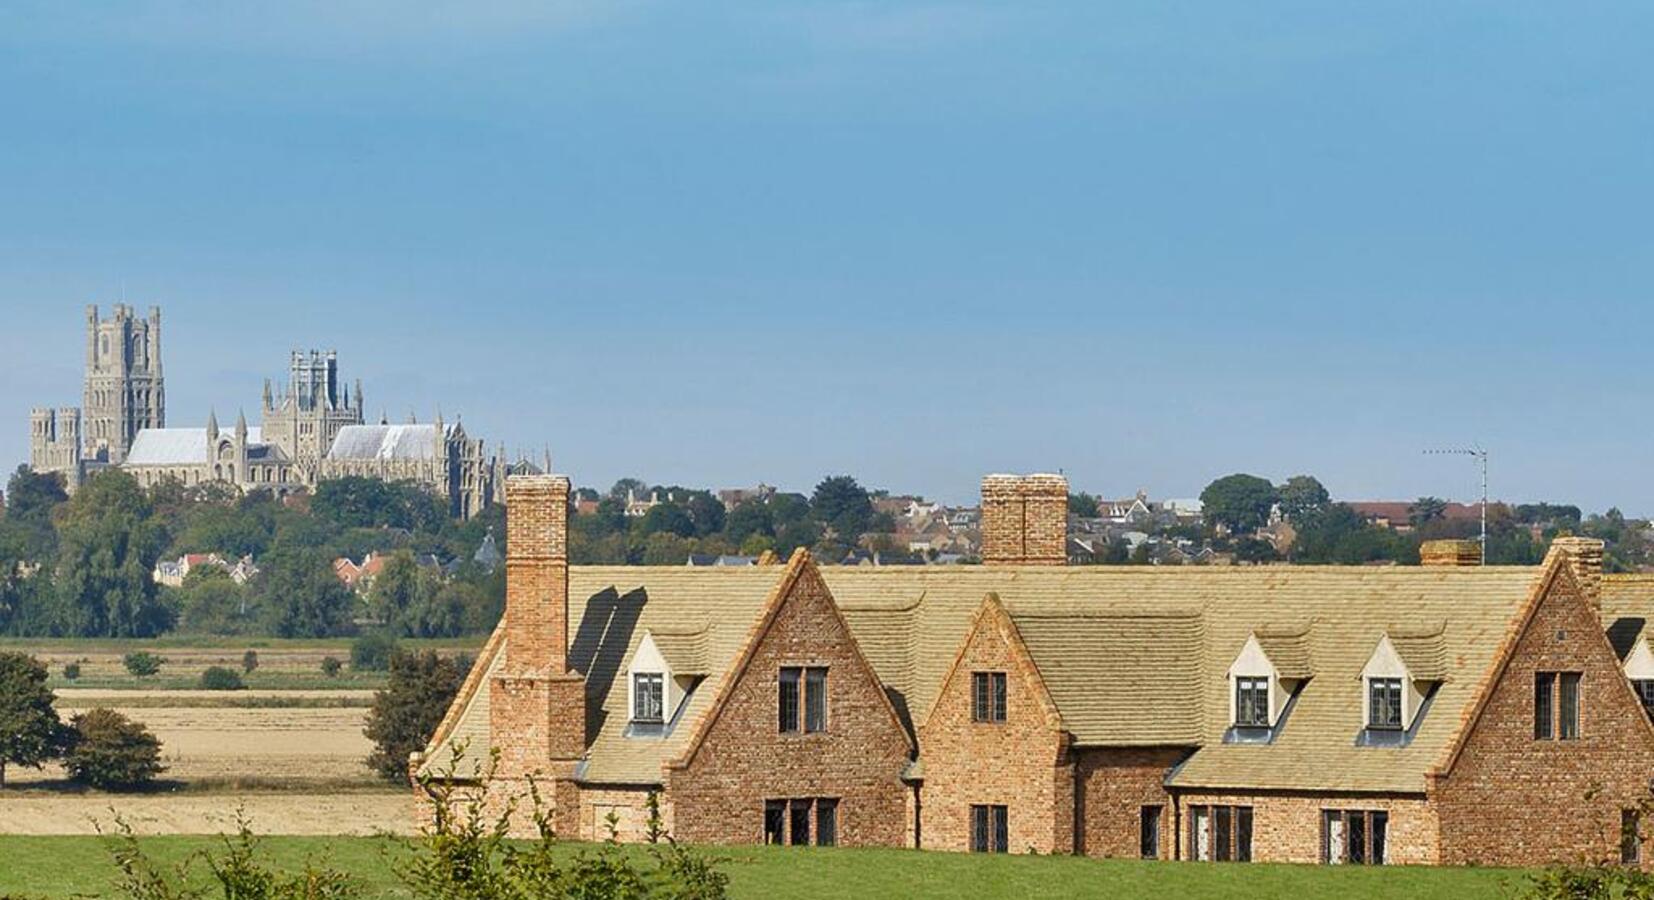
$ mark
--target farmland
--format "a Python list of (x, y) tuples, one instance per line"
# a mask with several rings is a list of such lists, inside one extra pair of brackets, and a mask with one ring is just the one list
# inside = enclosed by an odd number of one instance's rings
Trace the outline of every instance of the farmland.
[[(65, 719), (92, 707), (111, 707), (143, 723), (160, 739), (166, 772), (152, 789), (127, 795), (90, 791), (68, 783), (59, 767), (9, 770), (0, 813), (0, 835), (86, 835), (108, 826), (116, 812), (141, 834), (212, 834), (232, 827), (236, 808), (244, 808), (263, 833), (296, 835), (361, 835), (409, 829), (412, 818), (410, 791), (381, 781), (363, 763), (373, 746), (361, 733), (375, 689), (384, 685), (384, 673), (344, 670), (332, 678), (321, 671), (323, 658), (349, 659), (349, 641), (207, 640), (174, 639), (158, 641), (4, 641), (0, 649), (27, 652), (48, 665), (59, 712)], [(258, 667), (246, 675), (247, 691), (199, 690), (200, 672), (211, 665), (241, 670), (245, 650), (258, 654)], [(121, 658), (138, 649), (164, 657), (160, 672), (141, 678), (127, 673)], [(408, 642), (450, 654), (473, 651), (475, 642)], [(81, 668), (77, 679), (65, 679), (64, 668), (73, 662)]]

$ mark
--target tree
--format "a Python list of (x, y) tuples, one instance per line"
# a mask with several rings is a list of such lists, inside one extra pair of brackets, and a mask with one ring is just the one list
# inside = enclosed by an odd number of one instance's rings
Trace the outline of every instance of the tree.
[(419, 603), (420, 597), (419, 569), (412, 554), (406, 550), (400, 550), (391, 554), (378, 575), (374, 577), (368, 596), (369, 606), (374, 616), (386, 624), (400, 624), (409, 610)]
[(1318, 479), (1309, 475), (1297, 475), (1291, 477), (1278, 488), (1278, 500), (1282, 516), (1288, 521), (1296, 523), (1305, 517), (1318, 512), (1330, 502), (1330, 494)]
[(874, 512), (869, 493), (851, 476), (841, 475), (826, 478), (816, 486), (810, 502), (812, 513), (816, 521), (829, 528), (845, 543), (852, 544), (869, 530)]
[(0, 653), (0, 787), (4, 786), (6, 765), (16, 765), (40, 768), (45, 762), (61, 755), (69, 744), (71, 732), (60, 720), (53, 706), (54, 695), (46, 686), (48, 672), (44, 665), (26, 654), (11, 652)]
[(224, 691), (242, 690), (245, 686), (241, 674), (230, 668), (221, 666), (213, 666), (203, 670), (200, 679), (200, 687), (205, 690)]
[(256, 610), (250, 610), (248, 603), (249, 590), (235, 583), (228, 573), (216, 566), (200, 566), (193, 569), (173, 595), (179, 609), (178, 624), (181, 629), (193, 633), (223, 635), (244, 634), (255, 629)]
[(64, 765), (71, 779), (105, 790), (127, 789), (143, 785), (165, 770), (160, 761), (160, 742), (142, 725), (111, 709), (96, 708), (75, 716), (70, 722), (75, 733), (72, 746), (65, 758)]
[(353, 641), (350, 650), (350, 664), (352, 669), (358, 671), (384, 671), (388, 669), (392, 658), (398, 650), (395, 639), (381, 633), (372, 633), (360, 637)]
[(775, 532), (769, 504), (757, 499), (747, 499), (736, 506), (726, 517), (724, 532), (729, 539), (738, 543), (743, 543), (752, 536), (773, 537)]
[(1276, 488), (1266, 479), (1246, 474), (1234, 474), (1217, 479), (1207, 486), (1200, 496), (1208, 523), (1226, 529), (1233, 534), (1249, 534), (1264, 526), (1277, 499)]
[(690, 553), (696, 549), (690, 540), (669, 532), (659, 532), (648, 536), (644, 544), (642, 561), (644, 565), (657, 566), (685, 565)]
[(377, 747), (366, 763), (390, 782), (406, 782), (410, 753), (424, 749), (464, 680), (469, 666), (454, 658), (441, 657), (432, 650), (417, 653), (397, 651), (390, 659), (390, 677), (386, 689), (376, 693), (364, 733)]
[(1448, 503), (1444, 500), (1430, 496), (1418, 498), (1414, 503), (1409, 506), (1408, 513), (1409, 522), (1415, 529), (1444, 518)]
[(704, 491), (698, 491), (690, 494), (686, 504), (689, 517), (693, 521), (696, 535), (703, 537), (724, 531), (726, 524), (726, 516), (723, 504), (709, 493)]
[(1070, 514), (1079, 518), (1096, 518), (1099, 514), (1099, 501), (1097, 497), (1085, 492), (1071, 493), (1068, 499), (1068, 510)]
[(1279, 558), (1276, 549), (1270, 541), (1260, 538), (1248, 536), (1235, 541), (1234, 556), (1237, 561), (1256, 564), (1274, 562)]
[(352, 627), (351, 617), (354, 595), (343, 586), (334, 572), (329, 556), (317, 550), (281, 548), (274, 551), (265, 559), (262, 574), (251, 584), (255, 586), (254, 595), (267, 628), (276, 636), (285, 638), (334, 636), (347, 633)]
[(243, 673), (250, 674), (258, 668), (259, 662), (258, 653), (254, 650), (250, 649), (244, 652), (242, 662)]
[(651, 507), (640, 521), (639, 532), (643, 537), (664, 532), (687, 538), (696, 535), (696, 525), (688, 513), (675, 503), (664, 502)]
[(147, 651), (138, 651), (125, 654), (123, 658), (123, 666), (131, 675), (141, 678), (153, 676), (159, 672), (166, 659), (162, 657)]
[(146, 496), (131, 475), (119, 470), (105, 470), (87, 480), (68, 504), (58, 531), (60, 545), (57, 582), (61, 601), (58, 615), (61, 631), (81, 637), (152, 637), (172, 627), (172, 612), (159, 601), (151, 574), (166, 539), (162, 530), (149, 520), (150, 510)]
[(6, 505), (4, 517), (0, 520), (0, 552), (17, 561), (36, 562), (50, 557), (56, 551), (56, 535), (52, 523), (53, 511), (67, 500), (62, 475), (57, 473), (45, 474), (35, 473), (26, 466), (20, 466), (9, 479), (5, 493)]
[(609, 490), (608, 497), (623, 503), (631, 496), (647, 496), (649, 485), (640, 479), (627, 477), (617, 480)]

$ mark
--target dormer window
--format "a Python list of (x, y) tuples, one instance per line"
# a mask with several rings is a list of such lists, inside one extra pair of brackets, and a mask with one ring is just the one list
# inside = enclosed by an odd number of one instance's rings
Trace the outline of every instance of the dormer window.
[(662, 673), (654, 672), (644, 673), (640, 672), (633, 675), (633, 721), (645, 723), (659, 723), (663, 721), (664, 713), (664, 677)]
[(1368, 728), (1401, 730), (1403, 721), (1403, 690), (1401, 678), (1368, 678)]
[(1236, 676), (1235, 681), (1235, 726), (1240, 727), (1259, 727), (1266, 728), (1270, 726), (1269, 679), (1265, 677), (1254, 677)]

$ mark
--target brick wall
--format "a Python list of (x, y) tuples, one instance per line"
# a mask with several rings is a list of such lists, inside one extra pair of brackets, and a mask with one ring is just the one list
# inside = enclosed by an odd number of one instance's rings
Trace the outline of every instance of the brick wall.
[[(921, 818), (923, 848), (966, 852), (971, 846), (971, 805), (1006, 805), (1011, 852), (1073, 852), (1074, 768), (1068, 750), (1067, 736), (1041, 698), (1038, 676), (1014, 634), (1014, 626), (995, 601), (988, 602), (979, 613), (955, 665), (944, 684), (920, 734), (924, 772)], [(973, 672), (1006, 672), (1006, 720), (1002, 723), (973, 722)]]
[[(1176, 818), (1178, 859), (1194, 858), (1189, 846), (1190, 806), (1203, 805), (1250, 806), (1253, 810), (1252, 862), (1313, 863), (1321, 862), (1321, 823), (1324, 810), (1345, 810), (1386, 811), (1388, 815), (1386, 863), (1394, 866), (1437, 863), (1438, 829), (1437, 815), (1423, 796), (1410, 795), (1261, 793), (1179, 791)], [(1169, 820), (1164, 824), (1169, 833), (1175, 822)], [(1162, 845), (1169, 856), (1173, 844)]]
[[(728, 698), (691, 759), (668, 769), (666, 790), (674, 808), (675, 837), (694, 843), (756, 843), (762, 840), (765, 799), (838, 798), (838, 844), (846, 846), (905, 846), (911, 843), (909, 820), (905, 815), (908, 789), (899, 779), (912, 753), (907, 733), (884, 698), (881, 686), (860, 656), (814, 564), (807, 564), (782, 600), (768, 629), (759, 636), (748, 664), (728, 689)], [(827, 731), (814, 734), (779, 734), (777, 702), (778, 672), (782, 666), (827, 666)]]
[(982, 559), (985, 564), (998, 565), (1036, 564), (1041, 565), (1063, 565), (1066, 561), (1068, 483), (1064, 477), (1057, 475), (991, 475), (983, 478), (981, 490)]
[[(1654, 769), (1654, 732), (1625, 679), (1594, 610), (1571, 576), (1560, 570), (1541, 599), (1528, 626), (1515, 636), (1508, 666), (1493, 685), (1479, 720), (1466, 736), (1463, 751), (1447, 775), (1436, 780), (1433, 796), (1441, 815), (1443, 862), (1458, 864), (1480, 862), (1518, 866), (1579, 859), (1618, 861), (1620, 810), (1647, 798)], [(1534, 737), (1535, 673), (1540, 671), (1581, 672), (1580, 737), (1576, 740), (1539, 740)]]
[(1172, 807), (1163, 782), (1168, 770), (1186, 757), (1190, 749), (1174, 747), (1106, 748), (1088, 749), (1075, 752), (1076, 779), (1079, 783), (1075, 816), (1078, 832), (1074, 843), (1085, 855), (1097, 857), (1138, 858), (1140, 854), (1140, 819), (1142, 807), (1151, 805), (1163, 807), (1160, 841), (1161, 858), (1170, 859), (1172, 847)]

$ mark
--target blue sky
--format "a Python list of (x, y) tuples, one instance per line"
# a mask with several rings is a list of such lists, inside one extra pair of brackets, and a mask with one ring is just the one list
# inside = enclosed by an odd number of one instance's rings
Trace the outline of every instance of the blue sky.
[(363, 377), (372, 411), (462, 414), (468, 430), (515, 447), (551, 446), (558, 468), (599, 486), (621, 476), (717, 486), (765, 481), (807, 490), (824, 473), (852, 472), (868, 484), (966, 501), (985, 471), (1060, 469), (1091, 491), (1189, 496), (1221, 473), (1316, 474), (1341, 498), (1473, 497), (1473, 466), (1420, 451), (1478, 441), (1491, 449), (1495, 494), (1654, 514), (1646, 369), (1653, 330), (1654, 8), (1644, 3), (882, 3), (434, 2), (368, 2), (61, 4), (0, 2), (0, 309), (0, 462), (26, 459), (28, 407), (79, 402), (81, 308), (89, 302), (163, 305), (171, 425), (252, 407), (292, 347), (337, 347), (347, 378)]

